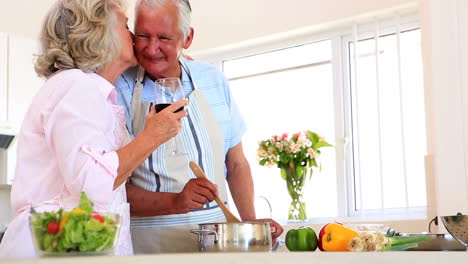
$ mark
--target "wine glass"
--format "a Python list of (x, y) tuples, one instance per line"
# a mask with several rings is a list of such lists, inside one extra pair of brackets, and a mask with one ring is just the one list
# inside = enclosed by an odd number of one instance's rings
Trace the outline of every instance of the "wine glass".
[[(156, 112), (161, 111), (173, 103), (180, 100), (185, 98), (185, 94), (184, 89), (179, 78), (163, 78), (155, 81), (155, 104)], [(170, 139), (168, 146), (172, 146), (170, 152), (172, 156), (179, 155), (188, 155), (180, 151), (177, 145), (176, 138), (180, 135), (176, 135), (174, 138)], [(175, 111), (177, 112), (183, 110), (183, 107), (182, 107)]]

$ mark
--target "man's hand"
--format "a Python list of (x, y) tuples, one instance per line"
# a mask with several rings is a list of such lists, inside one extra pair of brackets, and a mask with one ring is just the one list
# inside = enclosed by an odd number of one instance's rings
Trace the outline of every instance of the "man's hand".
[(215, 185), (206, 179), (190, 179), (187, 183), (181, 193), (179, 193), (177, 198), (176, 205), (181, 212), (187, 213), (194, 209), (202, 209), (205, 204), (214, 200), (219, 193), (216, 185)]
[(252, 221), (265, 222), (271, 223), (270, 224), (272, 233), (272, 245), (274, 246), (276, 242), (276, 240), (283, 232), (284, 231), (281, 225), (272, 219), (256, 219)]
[(188, 60), (193, 61), (195, 60), (190, 56), (186, 54), (180, 54)]

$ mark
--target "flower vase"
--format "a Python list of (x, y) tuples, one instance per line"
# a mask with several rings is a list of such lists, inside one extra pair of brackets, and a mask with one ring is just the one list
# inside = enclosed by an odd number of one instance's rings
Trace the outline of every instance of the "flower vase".
[(303, 188), (307, 179), (311, 177), (312, 173), (312, 168), (308, 167), (300, 166), (296, 166), (292, 167), (281, 167), (281, 174), (282, 178), (286, 180), (288, 192), (291, 198), (291, 203), (288, 214), (288, 220), (297, 221), (302, 221), (307, 220), (306, 204), (303, 198)]

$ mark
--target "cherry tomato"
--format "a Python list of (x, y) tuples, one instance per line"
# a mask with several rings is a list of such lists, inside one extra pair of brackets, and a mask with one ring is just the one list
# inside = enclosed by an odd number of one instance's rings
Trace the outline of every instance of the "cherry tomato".
[(104, 217), (97, 212), (95, 212), (95, 211), (91, 213), (91, 217), (97, 220), (102, 223), (104, 222)]
[(49, 222), (47, 226), (47, 229), (48, 233), (56, 235), (59, 231), (59, 223), (58, 223), (54, 221), (53, 222)]

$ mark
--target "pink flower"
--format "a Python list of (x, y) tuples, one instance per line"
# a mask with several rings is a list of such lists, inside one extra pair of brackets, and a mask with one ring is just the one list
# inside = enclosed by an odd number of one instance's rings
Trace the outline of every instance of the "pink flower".
[(287, 133), (283, 133), (282, 136), (283, 141), (284, 140), (288, 138), (288, 134)]
[(318, 157), (318, 153), (317, 153), (311, 148), (307, 150), (308, 153), (311, 158), (316, 158)]
[(292, 153), (296, 153), (300, 151), (300, 146), (298, 144), (292, 143), (290, 146)]
[(325, 138), (320, 135), (318, 135), (319, 137), (319, 141), (325, 141)]

